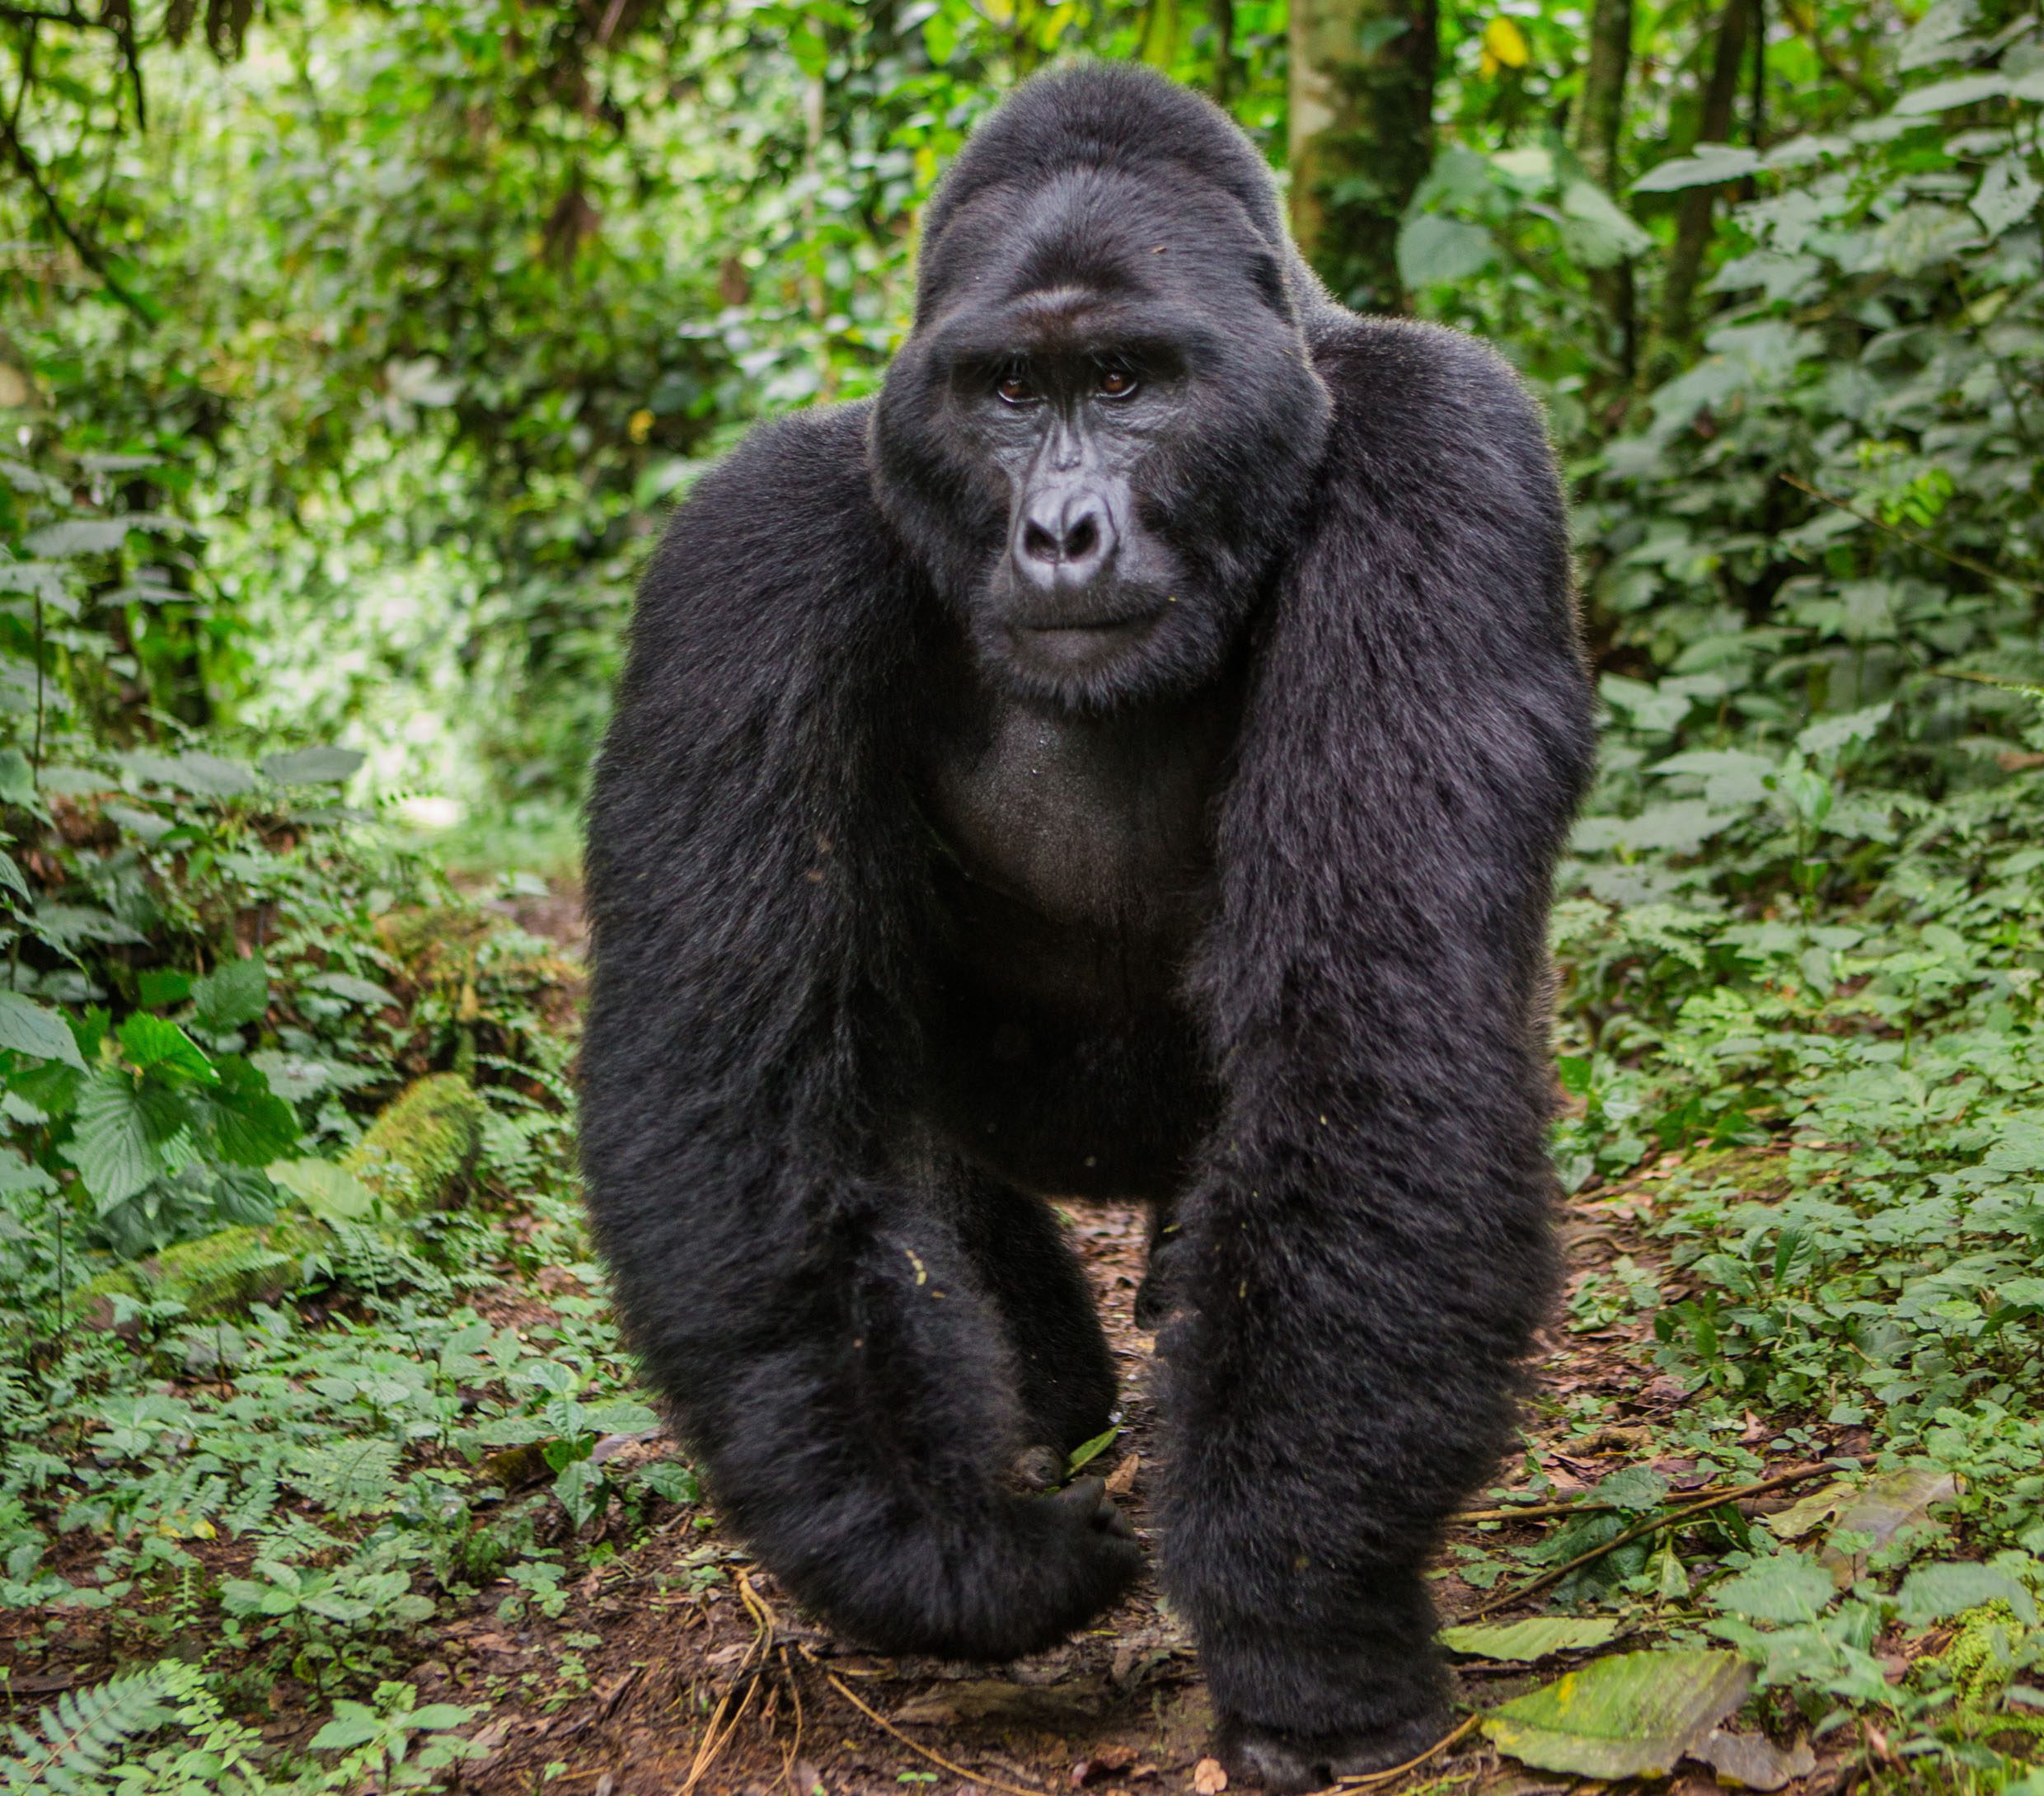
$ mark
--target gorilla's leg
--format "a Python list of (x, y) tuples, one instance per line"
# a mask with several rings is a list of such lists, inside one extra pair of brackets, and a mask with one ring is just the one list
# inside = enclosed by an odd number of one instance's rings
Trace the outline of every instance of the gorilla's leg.
[(1167, 1193), (1153, 1201), (1151, 1212), (1146, 1270), (1134, 1301), (1134, 1318), (1139, 1326), (1152, 1331), (1163, 1326), (1174, 1303), (1172, 1282), (1174, 1261), (1179, 1256), (1180, 1231), (1177, 1218), (1178, 1202), (1175, 1193)]
[(1057, 1216), (1048, 1203), (983, 1175), (967, 1173), (960, 1183), (959, 1230), (963, 1242), (999, 1311), (1013, 1352), (1029, 1447), (1048, 1447), (1061, 1457), (1108, 1428), (1117, 1390), (1113, 1362), (1088, 1281)]

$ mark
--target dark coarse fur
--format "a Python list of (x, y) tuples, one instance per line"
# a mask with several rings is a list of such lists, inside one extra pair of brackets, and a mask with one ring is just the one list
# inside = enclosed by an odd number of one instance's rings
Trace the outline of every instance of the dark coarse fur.
[[(818, 410), (757, 430), (682, 506), (645, 583), (589, 817), (596, 979), (583, 1063), (589, 1201), (630, 1335), (729, 1519), (799, 1599), (873, 1647), (998, 1659), (1047, 1646), (1114, 1600), (1139, 1553), (1095, 1486), (1032, 1496), (1009, 1477), (1020, 1448), (1067, 1449), (1106, 1423), (1112, 1367), (1079, 1268), (1042, 1193), (1142, 1197), (1159, 1206), (1168, 1448), (1160, 1528), (1169, 1590), (1197, 1631), (1227, 1752), (1240, 1771), (1293, 1789), (1423, 1746), (1443, 1700), (1423, 1569), (1445, 1521), (1507, 1442), (1518, 1367), (1552, 1294), (1542, 942), (1552, 864), (1592, 754), (1560, 498), (1539, 417), (1504, 363), (1465, 337), (1334, 307), (1296, 258), (1254, 149), (1206, 103), (1140, 71), (1087, 67), (1028, 83), (974, 137), (926, 216), (917, 326), (876, 405)], [(1052, 356), (1085, 331), (1125, 335), (1158, 378), (1097, 438), (1104, 481), (1132, 467), (1118, 571), (1085, 603), (1146, 607), (1127, 628), (1040, 612), (1013, 546), (1025, 424), (971, 386), (1021, 332)]]

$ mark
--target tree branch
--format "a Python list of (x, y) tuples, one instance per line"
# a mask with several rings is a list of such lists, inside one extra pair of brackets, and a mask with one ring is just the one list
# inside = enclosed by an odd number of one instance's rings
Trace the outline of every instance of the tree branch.
[(110, 271), (102, 251), (70, 221), (21, 140), (13, 120), (0, 124), (7, 152), (38, 198), (56, 228), (71, 246), (86, 267), (100, 279), (110, 294), (144, 323), (152, 326), (155, 321), (147, 305)]

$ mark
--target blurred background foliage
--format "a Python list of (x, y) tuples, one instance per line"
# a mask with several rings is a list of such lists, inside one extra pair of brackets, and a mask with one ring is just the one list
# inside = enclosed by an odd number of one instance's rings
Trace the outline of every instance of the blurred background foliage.
[[(427, 823), (466, 818), (466, 851), (524, 832), (565, 852), (631, 583), (666, 504), (751, 420), (778, 409), (870, 392), (906, 322), (917, 221), (934, 179), (977, 117), (1018, 77), (1068, 54), (1141, 56), (1222, 100), (1292, 179), (1299, 234), (1343, 298), (1455, 323), (1495, 340), (1545, 395), (1578, 502), (1588, 623), (1621, 720), (1663, 720), (1685, 744), (1748, 729), (1784, 742), (1812, 715), (1907, 698), (1893, 744), (1936, 786), (1977, 775), (2017, 698), (1925, 676), (1943, 667), (2031, 673), (2038, 619), (2038, 130), (2044, 54), (2033, 12), (2008, 0), (1624, 0), (1468, 6), (1423, 0), (1094, 3), (956, 0), (796, 7), (681, 0), (440, 0), (397, 7), (337, 0), (113, 0), (0, 7), (7, 181), (0, 192), (0, 401), (18, 472), (3, 530), (16, 601), (0, 627), (18, 706), (42, 655), (45, 708), (121, 747), (200, 730), (257, 740), (345, 735)], [(39, 581), (64, 614), (36, 621), (21, 600)]]

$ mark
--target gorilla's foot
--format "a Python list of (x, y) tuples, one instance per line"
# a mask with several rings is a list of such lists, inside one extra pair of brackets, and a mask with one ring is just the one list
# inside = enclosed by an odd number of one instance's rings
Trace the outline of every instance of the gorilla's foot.
[(1258, 1784), (1271, 1796), (1297, 1796), (1324, 1789), (1340, 1777), (1365, 1775), (1401, 1766), (1423, 1753), (1451, 1730), (1449, 1711), (1444, 1707), (1381, 1727), (1334, 1735), (1299, 1736), (1265, 1728), (1239, 1717), (1224, 1717), (1216, 1733), (1213, 1751), (1233, 1780)]

